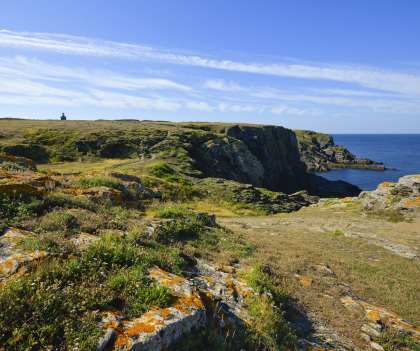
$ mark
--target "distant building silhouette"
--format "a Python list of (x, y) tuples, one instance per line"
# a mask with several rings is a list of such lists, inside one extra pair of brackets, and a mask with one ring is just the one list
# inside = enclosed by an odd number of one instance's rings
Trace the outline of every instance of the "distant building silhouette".
[(67, 119), (64, 113), (63, 112), (60, 118), (62, 120), (66, 120)]

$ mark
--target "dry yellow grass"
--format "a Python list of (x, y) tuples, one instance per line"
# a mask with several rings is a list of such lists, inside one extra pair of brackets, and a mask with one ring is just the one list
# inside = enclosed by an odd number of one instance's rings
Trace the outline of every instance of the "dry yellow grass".
[[(294, 213), (263, 217), (250, 217), (220, 218), (218, 222), (230, 229), (235, 233), (239, 233), (257, 249), (252, 259), (269, 265), (286, 277), (290, 291), (308, 311), (333, 325), (342, 333), (358, 342), (359, 329), (362, 322), (361, 315), (351, 313), (342, 306), (339, 297), (346, 295), (351, 295), (378, 306), (387, 308), (413, 323), (420, 325), (420, 306), (419, 302), (420, 284), (420, 262), (397, 255), (384, 247), (392, 243), (403, 243), (415, 251), (420, 247), (420, 218), (416, 218), (410, 223), (392, 223), (380, 218), (365, 216), (357, 205), (343, 208), (307, 208)], [(294, 275), (295, 273), (313, 280), (311, 286), (304, 286)], [(322, 263), (328, 265), (334, 273), (333, 275), (317, 270), (315, 266)], [(356, 238), (333, 235), (334, 228), (342, 230), (345, 235), (357, 233), (360, 237)]]

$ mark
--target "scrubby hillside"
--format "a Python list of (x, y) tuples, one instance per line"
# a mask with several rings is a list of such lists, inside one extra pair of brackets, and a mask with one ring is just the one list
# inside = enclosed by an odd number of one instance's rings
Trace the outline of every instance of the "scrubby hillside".
[(86, 161), (90, 162), (105, 159), (138, 159), (139, 163), (137, 168), (141, 169), (140, 161), (155, 160), (162, 160), (184, 176), (199, 178), (216, 177), (290, 194), (302, 190), (308, 190), (312, 195), (329, 196), (356, 196), (361, 190), (345, 182), (333, 182), (306, 173), (305, 165), (301, 162), (295, 134), (290, 130), (275, 126), (230, 125), (215, 123), (176, 124), (167, 122), (129, 121), (67, 121), (35, 122), (2, 120), (0, 124), (4, 132), (4, 136), (0, 141), (0, 150), (6, 154), (31, 158), (39, 163), (48, 163)]
[[(0, 144), (5, 154), (0, 154), (0, 350), (353, 350), (419, 350), (420, 324), (418, 298), (420, 266), (419, 255), (418, 177), (405, 178), (401, 183), (379, 187), (380, 191), (364, 193), (357, 197), (319, 199), (313, 191), (328, 193), (331, 183), (307, 176), (299, 160), (296, 140), (292, 132), (281, 127), (195, 123), (175, 124), (167, 122), (109, 121), (52, 122), (3, 120)], [(398, 203), (397, 212), (376, 206), (362, 208), (362, 202), (381, 204)], [(32, 156), (33, 160), (10, 154)], [(308, 187), (297, 193), (300, 184)]]

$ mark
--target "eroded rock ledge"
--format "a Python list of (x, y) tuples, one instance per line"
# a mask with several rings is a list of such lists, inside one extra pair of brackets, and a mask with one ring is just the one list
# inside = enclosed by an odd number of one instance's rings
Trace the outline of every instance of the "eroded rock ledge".
[(335, 145), (333, 138), (331, 135), (304, 130), (295, 130), (298, 141), (298, 146), (301, 160), (306, 164), (308, 171), (321, 172), (325, 172), (332, 169), (345, 168), (352, 168), (376, 170), (386, 170), (385, 166), (380, 162), (373, 161), (365, 158), (358, 158), (345, 147), (340, 145)]

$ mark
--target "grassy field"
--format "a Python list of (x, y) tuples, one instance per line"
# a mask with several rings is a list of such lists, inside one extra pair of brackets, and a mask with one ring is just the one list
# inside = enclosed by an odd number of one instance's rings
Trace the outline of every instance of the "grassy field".
[[(390, 244), (403, 244), (418, 254), (420, 245), (420, 217), (410, 221), (394, 223), (380, 217), (363, 215), (359, 204), (340, 208), (305, 208), (297, 212), (266, 217), (249, 217), (221, 218), (220, 222), (228, 228), (241, 235), (256, 248), (255, 259), (271, 265), (286, 278), (290, 293), (297, 296), (299, 302), (312, 314), (334, 326), (342, 333), (357, 341), (357, 336), (362, 320), (360, 315), (349, 313), (341, 304), (340, 297), (346, 295), (355, 296), (374, 305), (385, 307), (419, 326), (420, 322), (420, 306), (419, 301), (420, 283), (417, 278), (420, 274), (420, 262), (397, 255), (389, 250)], [(294, 273), (314, 280), (310, 287), (304, 286), (295, 278)], [(331, 277), (315, 269), (320, 264), (325, 264), (335, 273)], [(358, 238), (345, 237), (350, 234), (358, 234)], [(343, 235), (333, 235), (337, 228)]]

